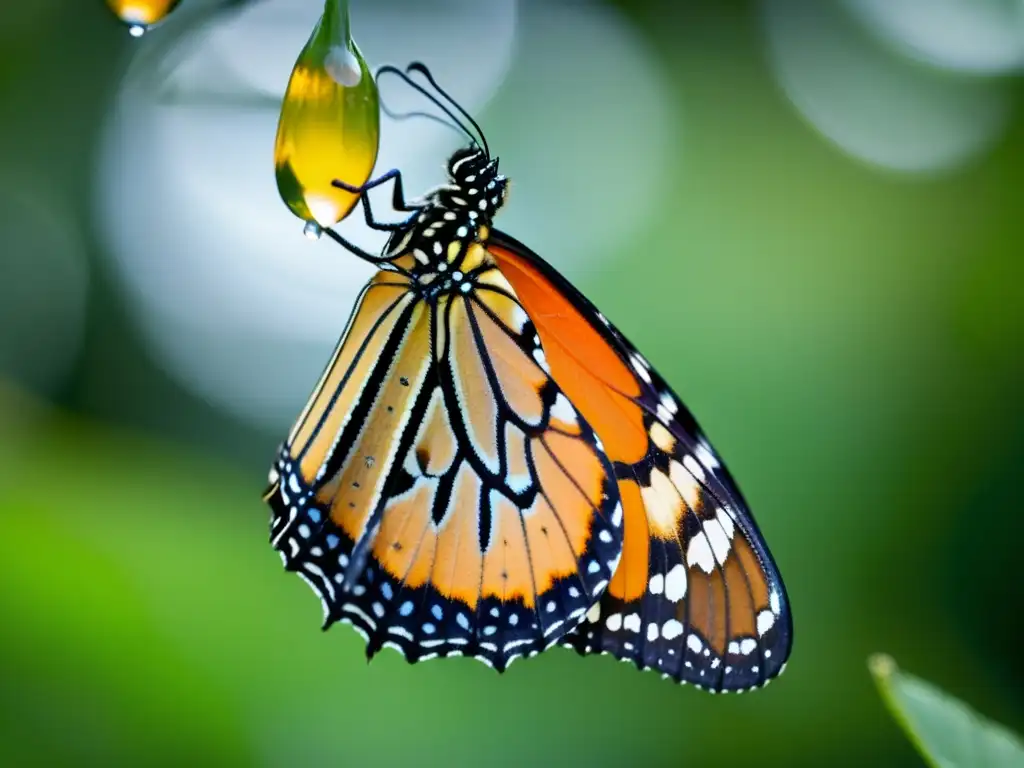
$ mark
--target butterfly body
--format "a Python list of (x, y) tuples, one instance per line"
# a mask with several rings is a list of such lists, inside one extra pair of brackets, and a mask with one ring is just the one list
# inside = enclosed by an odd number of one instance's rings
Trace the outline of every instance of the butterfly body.
[(508, 181), (497, 172), (497, 160), (488, 157), (480, 150), (466, 147), (454, 153), (448, 163), (449, 182), (428, 194), (401, 228), (394, 231), (384, 249), (385, 257), (394, 261), (411, 256), (409, 272), (423, 288), (424, 296), (436, 296), (439, 290), (463, 290), (463, 285), (472, 286), (461, 278), (482, 267), (485, 259), (479, 249), (486, 241), (493, 216), (503, 204)]
[(363, 253), (334, 233), (335, 240), (382, 268), (363, 290), (341, 341), (270, 472), (271, 541), (288, 568), (308, 581), (323, 603), (325, 627), (338, 620), (352, 624), (366, 639), (368, 656), (392, 646), (410, 661), (466, 654), (501, 670), (558, 642), (584, 654), (605, 653), (713, 691), (743, 690), (764, 684), (782, 671), (791, 645), (791, 619), (782, 580), (736, 484), (685, 406), (634, 347), (570, 282), (523, 244), (491, 226), (507, 184), (487, 151), (474, 146), (457, 151), (448, 162), (449, 183), (406, 205), (396, 178), (395, 206), (412, 214), (396, 226), (376, 223), (364, 195), (367, 222), (392, 233), (380, 257)]

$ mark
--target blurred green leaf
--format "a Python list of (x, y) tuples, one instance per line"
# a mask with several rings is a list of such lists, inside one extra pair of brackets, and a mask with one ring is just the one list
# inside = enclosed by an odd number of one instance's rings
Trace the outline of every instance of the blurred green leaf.
[[(320, 632), (320, 604), (305, 582), (284, 571), (267, 542), (267, 512), (258, 495), (266, 476), (262, 462), (245, 471), (210, 456), (51, 408), (0, 383), (0, 601), (0, 766), (155, 765), (431, 765), (500, 766), (585, 764), (593, 768), (624, 765), (745, 765), (750, 742), (763, 762), (794, 767), (831, 764), (829, 760), (786, 761), (794, 739), (770, 738), (776, 731), (797, 727), (800, 701), (781, 684), (753, 696), (712, 698), (606, 659), (583, 659), (565, 649), (554, 649), (500, 676), (469, 658), (410, 665), (390, 649), (367, 664), (362, 639), (348, 627)], [(728, 740), (739, 722), (748, 741)], [(529, 734), (493, 748), (509, 732)]]
[(1017, 736), (1002, 726), (983, 717), (958, 700), (920, 679), (900, 671), (892, 657), (877, 653), (869, 659), (869, 668), (889, 709), (929, 764), (941, 768), (957, 768), (961, 766), (982, 766), (995, 768), (1024, 766), (1024, 745)]

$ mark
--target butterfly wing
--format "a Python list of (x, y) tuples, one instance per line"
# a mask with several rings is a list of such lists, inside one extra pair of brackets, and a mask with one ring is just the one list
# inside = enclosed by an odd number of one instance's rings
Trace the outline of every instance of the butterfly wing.
[(781, 672), (790, 652), (792, 632), (791, 617), (783, 583), (755, 522), (732, 477), (685, 406), (629, 342), (567, 280), (528, 248), (503, 233), (493, 231), (487, 247), (534, 323), (554, 379), (595, 430), (614, 466), (625, 517), (623, 556), (606, 594), (584, 622), (565, 642), (582, 654), (603, 652), (713, 691), (742, 690), (762, 685)]
[(411, 282), (383, 271), (364, 290), (348, 328), (320, 382), (280, 452), (266, 497), (272, 508), (271, 539), (287, 567), (307, 580), (323, 601), (325, 627), (338, 620), (353, 624), (367, 640), (368, 657), (386, 645), (398, 649), (410, 662), (446, 655), (472, 655), (501, 670), (519, 655), (532, 655), (557, 641), (578, 624), (607, 587), (622, 552), (622, 512), (613, 470), (593, 431), (548, 374), (532, 336), (521, 333), (527, 318), (507, 280), (493, 267), (476, 272), (477, 291), (445, 293), (428, 302)]

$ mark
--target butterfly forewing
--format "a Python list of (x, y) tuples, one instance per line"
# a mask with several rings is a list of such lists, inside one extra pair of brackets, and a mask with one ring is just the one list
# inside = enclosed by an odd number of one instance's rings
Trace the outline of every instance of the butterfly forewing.
[(614, 467), (624, 512), (624, 541), (622, 559), (604, 597), (579, 628), (565, 642), (581, 653), (606, 653), (714, 691), (741, 690), (763, 684), (782, 671), (791, 645), (791, 619), (782, 581), (739, 490), (687, 409), (628, 341), (579, 292), (542, 259), (508, 236), (493, 231), (488, 249), (524, 307), (543, 346), (553, 378), (598, 435)]
[(271, 537), (289, 569), (305, 577), (323, 601), (326, 625), (338, 620), (353, 624), (367, 639), (369, 656), (390, 644), (412, 661), (448, 655), (471, 655), (501, 670), (514, 658), (543, 650), (579, 624), (610, 582), (622, 550), (622, 513), (613, 469), (589, 423), (555, 383), (515, 291), (496, 269), (481, 269), (473, 291), (447, 293), (426, 301), (411, 282), (383, 272), (367, 287), (348, 330), (309, 403), (281, 451), (267, 496), (272, 508)]

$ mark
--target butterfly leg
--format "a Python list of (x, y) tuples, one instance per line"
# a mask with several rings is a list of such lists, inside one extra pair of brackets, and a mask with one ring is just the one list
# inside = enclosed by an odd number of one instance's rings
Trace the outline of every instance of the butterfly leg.
[(406, 270), (393, 264), (389, 259), (382, 256), (372, 254), (356, 245), (349, 240), (330, 228), (324, 228), (323, 231), (329, 237), (344, 248), (356, 256), (382, 269), (400, 273), (407, 277), (412, 278), (412, 275)]
[(358, 187), (350, 185), (340, 180), (333, 180), (331, 185), (360, 196), (363, 204), (366, 222), (369, 227), (381, 231), (395, 231), (406, 225), (406, 222), (390, 224), (377, 221), (373, 214), (368, 196), (365, 194), (368, 190), (381, 185), (390, 180), (394, 180), (392, 199), (392, 206), (396, 211), (411, 212), (418, 210), (421, 206), (408, 203), (405, 199), (400, 169), (392, 169), (378, 178), (373, 179)]

